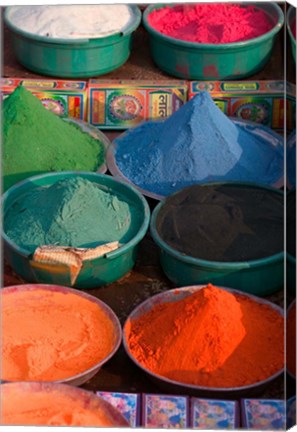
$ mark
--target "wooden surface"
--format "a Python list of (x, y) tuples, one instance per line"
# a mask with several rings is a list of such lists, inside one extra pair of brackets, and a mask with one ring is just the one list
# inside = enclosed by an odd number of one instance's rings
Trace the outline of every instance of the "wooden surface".
[[(164, 276), (160, 266), (157, 248), (148, 234), (141, 243), (136, 266), (130, 273), (121, 280), (107, 286), (89, 290), (87, 292), (104, 301), (113, 309), (123, 324), (131, 311), (143, 301), (153, 295), (173, 287), (172, 283)], [(98, 373), (95, 377), (81, 387), (89, 390), (141, 392), (161, 392), (148, 378), (145, 374), (132, 363), (121, 346), (117, 353)], [(126, 64), (114, 72), (98, 77), (103, 79), (125, 79), (172, 80), (172, 78), (161, 71), (153, 64), (149, 51), (148, 35), (141, 26), (135, 33), (133, 49), (130, 57)], [(272, 56), (269, 62), (263, 70), (255, 75), (248, 78), (250, 80), (284, 80), (284, 38), (284, 28), (277, 37)], [(36, 78), (43, 79), (47, 77), (28, 71), (17, 62), (13, 54), (10, 31), (3, 27), (3, 60), (2, 77)], [(282, 376), (257, 397), (284, 398), (284, 380)], [(6, 263), (4, 269), (4, 286), (23, 283)], [(291, 55), (289, 53), (289, 44), (287, 44), (287, 74), (286, 79), (295, 84), (295, 70)], [(268, 299), (283, 307), (284, 299), (284, 294), (282, 290)], [(289, 395), (294, 393), (293, 386), (289, 381)], [(150, 207), (154, 208), (155, 202), (150, 201)], [(109, 131), (109, 136), (114, 137), (113, 133)]]

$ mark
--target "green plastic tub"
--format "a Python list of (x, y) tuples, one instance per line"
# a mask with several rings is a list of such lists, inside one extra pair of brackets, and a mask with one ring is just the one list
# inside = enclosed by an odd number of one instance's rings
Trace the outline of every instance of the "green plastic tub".
[(271, 56), (276, 35), (282, 27), (284, 22), (284, 15), (280, 6), (273, 2), (258, 3), (248, 2), (235, 3), (244, 6), (252, 5), (264, 10), (272, 19), (274, 26), (271, 30), (262, 36), (245, 41), (225, 44), (207, 44), (195, 43), (179, 40), (165, 35), (155, 30), (148, 22), (148, 15), (155, 9), (159, 9), (165, 6), (173, 7), (177, 5), (160, 4), (148, 6), (144, 12), (143, 17), (143, 24), (150, 36), (150, 44), (152, 57), (157, 66), (162, 70), (170, 75), (184, 79), (213, 80), (238, 79), (250, 76), (262, 69), (269, 60)]
[(135, 263), (137, 255), (138, 245), (145, 235), (149, 226), (150, 216), (150, 211), (146, 200), (135, 188), (108, 175), (85, 172), (74, 172), (64, 172), (45, 174), (28, 178), (7, 190), (2, 199), (2, 205), (4, 218), (6, 212), (20, 196), (35, 188), (42, 186), (49, 186), (60, 180), (74, 177), (78, 175), (97, 184), (101, 189), (105, 190), (110, 189), (124, 200), (128, 200), (136, 205), (143, 215), (141, 224), (138, 228), (137, 234), (125, 244), (116, 250), (110, 252), (99, 258), (84, 261), (80, 272), (74, 285), (71, 284), (70, 272), (68, 267), (59, 265), (59, 267), (48, 265), (41, 265), (32, 260), (32, 254), (17, 245), (12, 241), (8, 237), (2, 230), (2, 237), (4, 248), (4, 256), (15, 272), (28, 282), (52, 284), (88, 289), (111, 283), (122, 277), (131, 270)]
[(286, 19), (287, 28), (289, 35), (291, 47), (291, 50), (294, 61), (296, 64), (296, 40), (294, 36), (293, 35), (292, 29), (294, 24), (296, 25), (296, 8), (292, 6), (290, 6), (287, 13), (287, 21)]
[(12, 40), (14, 53), (19, 63), (28, 69), (40, 74), (57, 77), (72, 78), (78, 78), (90, 77), (104, 74), (112, 71), (118, 68), (126, 62), (130, 54), (132, 46), (132, 39), (133, 33), (139, 25), (141, 20), (141, 13), (139, 8), (135, 5), (129, 5), (135, 16), (135, 20), (125, 31), (105, 37), (90, 39), (61, 39), (57, 38), (49, 40), (47, 37), (33, 34), (20, 30), (10, 22), (10, 12), (11, 8), (7, 7), (4, 14), (4, 20), (7, 26), (12, 32)]
[[(274, 293), (284, 287), (284, 251), (266, 258), (255, 260), (240, 262), (218, 262), (205, 260), (183, 254), (170, 246), (160, 237), (156, 228), (156, 224), (159, 212), (166, 200), (162, 200), (155, 208), (152, 214), (150, 226), (150, 231), (153, 239), (160, 249), (160, 260), (162, 268), (167, 277), (178, 287), (190, 285), (205, 284), (211, 283), (218, 286), (225, 286), (243, 291), (247, 293), (259, 296), (266, 296)], [(283, 194), (283, 192), (274, 188), (261, 186), (260, 188), (270, 190), (277, 194)], [(251, 184), (238, 183), (239, 186), (260, 187), (260, 186)]]

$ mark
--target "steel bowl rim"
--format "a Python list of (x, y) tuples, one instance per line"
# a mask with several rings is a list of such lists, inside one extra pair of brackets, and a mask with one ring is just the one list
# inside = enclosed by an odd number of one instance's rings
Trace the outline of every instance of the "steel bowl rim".
[[(116, 143), (112, 142), (108, 148), (107, 150), (106, 157), (106, 161), (108, 169), (114, 178), (119, 179), (130, 185), (135, 188), (143, 195), (154, 199), (159, 201), (165, 198), (165, 196), (159, 195), (149, 191), (147, 191), (141, 188), (137, 185), (128, 179), (119, 169), (116, 163), (115, 156), (116, 147)], [(125, 131), (124, 134), (126, 133)]]
[[(104, 37), (67, 39), (68, 38), (49, 38), (45, 36), (39, 35), (22, 30), (17, 27), (12, 23), (10, 21), (8, 16), (10, 11), (14, 6), (6, 6), (4, 13), (4, 21), (8, 28), (14, 33), (28, 40), (32, 43), (44, 43), (50, 47), (57, 48), (64, 44), (70, 49), (76, 45), (83, 44), (87, 48), (90, 43), (103, 42), (106, 44), (101, 46), (112, 45), (116, 43), (116, 39), (120, 40), (125, 36), (132, 34), (138, 27), (141, 21), (141, 12), (139, 8), (136, 4), (129, 4), (129, 6), (132, 11), (134, 15), (134, 20), (125, 30), (121, 32), (117, 32), (110, 35)], [(100, 49), (100, 46), (96, 47)]]
[[(150, 34), (162, 41), (175, 46), (181, 49), (184, 48), (206, 50), (211, 50), (221, 51), (222, 55), (227, 49), (239, 50), (243, 48), (248, 48), (252, 45), (260, 44), (274, 37), (281, 29), (284, 24), (284, 15), (282, 10), (278, 4), (271, 2), (270, 4), (275, 10), (278, 16), (277, 21), (270, 31), (263, 34), (255, 38), (237, 42), (222, 44), (210, 44), (186, 41), (177, 39), (166, 35), (154, 29), (148, 22), (148, 16), (152, 11), (166, 6), (173, 7), (177, 5), (176, 3), (171, 5), (158, 3), (158, 4), (149, 5), (145, 10), (143, 14), (143, 25)], [(248, 6), (255, 3), (253, 2), (235, 2), (235, 4), (240, 4)], [(261, 3), (256, 3), (256, 7), (261, 8)]]
[[(27, 387), (29, 391), (31, 390), (35, 391), (51, 389), (55, 389), (59, 390), (64, 393), (78, 397), (79, 395), (84, 401), (89, 400), (93, 402), (97, 401), (97, 405), (101, 405), (108, 410), (108, 414), (114, 415), (116, 420), (122, 423), (123, 427), (125, 422), (126, 426), (130, 425), (125, 418), (114, 406), (94, 392), (78, 387), (67, 384), (55, 382), (47, 382), (17, 381), (15, 382), (7, 382), (0, 385), (0, 387), (4, 386), (8, 388), (13, 387), (19, 388)], [(99, 403), (98, 398), (100, 401)]]
[[(85, 371), (66, 378), (50, 381), (50, 383), (69, 383), (88, 375), (93, 372), (95, 373), (116, 354), (122, 342), (123, 336), (122, 328), (119, 319), (113, 310), (106, 303), (94, 296), (83, 291), (61, 285), (37, 283), (36, 284), (30, 283), (27, 284), (13, 285), (2, 288), (2, 293), (1, 295), (13, 293), (15, 291), (34, 291), (40, 289), (46, 291), (53, 291), (67, 294), (67, 293), (76, 295), (94, 303), (105, 312), (110, 319), (113, 325), (115, 334), (115, 343), (111, 352), (103, 359), (95, 365)], [(2, 382), (12, 383), (17, 381), (2, 380)], [(30, 381), (35, 383), (40, 381)], [(46, 383), (48, 381), (42, 381)]]
[[(117, 165), (115, 154), (116, 156), (117, 139), (121, 138), (129, 134), (130, 130), (128, 129), (113, 140), (112, 141), (107, 150), (106, 157), (106, 161), (108, 169), (114, 178), (123, 180), (123, 181), (137, 189), (142, 195), (152, 198), (158, 201), (162, 201), (172, 194), (166, 196), (149, 191), (143, 189), (134, 183), (125, 176), (120, 170)], [(235, 117), (227, 117), (232, 121), (240, 128), (249, 127), (249, 126), (255, 129), (260, 129), (267, 133), (274, 139), (278, 142), (278, 147), (283, 146), (283, 141), (282, 137), (270, 128), (264, 125), (254, 122)], [(282, 175), (279, 179), (272, 184), (265, 186), (277, 189), (283, 187), (284, 183), (284, 176)], [(144, 124), (155, 124), (160, 123), (165, 121), (163, 120), (161, 121), (148, 121)], [(136, 129), (145, 123), (143, 122), (138, 125), (134, 126), (131, 130)], [(253, 182), (245, 182), (252, 184), (262, 186), (262, 184)], [(267, 140), (265, 140), (267, 144), (273, 146), (273, 144)], [(196, 184), (204, 184), (204, 182), (199, 182)], [(210, 182), (207, 184), (211, 184), (215, 182)], [(254, 131), (250, 132), (250, 133), (254, 134)], [(181, 189), (174, 192), (180, 191)]]
[[(202, 391), (221, 393), (235, 392), (248, 391), (269, 383), (285, 372), (284, 367), (266, 379), (258, 382), (257, 383), (239, 387), (210, 387), (193, 385), (177, 381), (158, 375), (142, 366), (133, 356), (130, 351), (126, 339), (127, 330), (126, 329), (131, 319), (147, 304), (158, 298), (166, 297), (166, 295), (174, 297), (176, 292), (180, 293), (190, 293), (198, 291), (205, 287), (207, 285), (191, 285), (186, 287), (174, 288), (155, 295), (147, 299), (136, 307), (129, 315), (126, 320), (123, 327), (123, 346), (127, 354), (132, 361), (147, 374), (154, 378), (167, 384), (174, 385), (181, 387), (188, 388), (189, 390)], [(220, 286), (215, 287), (220, 288), (232, 293), (247, 297), (260, 303), (269, 305), (283, 317), (284, 313), (283, 309), (279, 306), (265, 299), (257, 297), (257, 296), (234, 289)], [(146, 309), (143, 313), (147, 313), (154, 305), (163, 303), (161, 302), (154, 302), (151, 307)], [(185, 294), (182, 298), (188, 296)]]
[[(79, 171), (62, 171), (60, 172), (52, 172), (30, 177), (17, 183), (10, 188), (2, 195), (1, 200), (2, 207), (10, 192), (17, 190), (15, 189), (23, 188), (26, 183), (37, 181), (42, 178), (59, 177), (59, 175), (63, 175), (65, 177), (76, 175), (80, 176), (81, 175), (86, 176), (89, 180), (91, 176), (98, 179), (101, 178), (108, 178), (111, 183), (119, 183), (124, 187), (131, 191), (137, 198), (143, 210), (143, 220), (135, 236), (119, 248), (100, 257), (95, 260), (103, 260), (107, 255), (110, 259), (126, 253), (143, 239), (149, 226), (150, 220), (150, 210), (147, 201), (137, 189), (123, 181), (108, 175), (95, 172)], [(14, 251), (26, 258), (30, 257), (32, 253), (25, 249), (19, 246), (7, 236), (2, 225), (1, 234), (2, 238), (12, 247)], [(95, 183), (101, 186), (101, 183)]]

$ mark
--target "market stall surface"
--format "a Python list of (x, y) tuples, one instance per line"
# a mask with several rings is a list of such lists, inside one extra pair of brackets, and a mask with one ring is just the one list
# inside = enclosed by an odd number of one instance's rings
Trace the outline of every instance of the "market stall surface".
[[(148, 233), (141, 243), (137, 261), (133, 270), (123, 278), (111, 284), (85, 291), (104, 302), (111, 307), (118, 317), (122, 325), (133, 309), (149, 297), (175, 287), (164, 275), (159, 262), (158, 249)], [(133, 364), (121, 346), (115, 356), (89, 381), (81, 387), (91, 391), (105, 391), (159, 393), (161, 392), (146, 375)], [(129, 60), (120, 68), (106, 75), (101, 75), (100, 79), (124, 79), (168, 80), (172, 79), (155, 66), (149, 53), (149, 45), (148, 36), (143, 27), (139, 27), (135, 34), (133, 49)], [(3, 27), (3, 77), (15, 77), (44, 79), (45, 77), (33, 73), (18, 64), (12, 53), (11, 31)], [(283, 50), (284, 42), (283, 32), (277, 36), (276, 43), (271, 59), (262, 71), (249, 78), (249, 80), (284, 80), (284, 69), (279, 66), (284, 64)], [(257, 397), (280, 399), (284, 399), (284, 380), (282, 376)], [(4, 262), (3, 275), (3, 286), (25, 283), (12, 270), (8, 265)], [(293, 299), (290, 293), (285, 301), (282, 290), (267, 299), (282, 307)], [(295, 70), (292, 57), (288, 56), (287, 75), (286, 79), (290, 82), (295, 83)], [(295, 390), (294, 385), (287, 382), (287, 395), (293, 394)], [(118, 132), (109, 131), (105, 134), (111, 139), (117, 136)], [(150, 201), (151, 208), (155, 207), (156, 201)]]

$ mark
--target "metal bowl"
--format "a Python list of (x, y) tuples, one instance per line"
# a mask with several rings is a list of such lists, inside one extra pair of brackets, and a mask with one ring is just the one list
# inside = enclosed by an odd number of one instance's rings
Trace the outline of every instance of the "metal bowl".
[[(173, 289), (153, 296), (136, 307), (128, 317), (123, 328), (123, 345), (126, 352), (129, 357), (139, 368), (143, 370), (156, 385), (165, 391), (172, 393), (185, 394), (203, 397), (234, 398), (245, 397), (255, 395), (261, 392), (272, 382), (282, 374), (284, 374), (284, 368), (283, 368), (265, 380), (249, 385), (238, 387), (217, 388), (213, 387), (200, 386), (178, 382), (156, 374), (147, 369), (138, 362), (130, 351), (127, 340), (127, 336), (130, 320), (138, 318), (149, 311), (155, 306), (164, 303), (178, 301), (205, 287), (205, 285), (197, 285)], [(259, 303), (268, 305), (283, 317), (283, 310), (278, 306), (268, 301), (249, 294), (246, 294), (236, 290), (224, 287), (218, 287), (235, 294), (249, 298)]]
[[(81, 373), (62, 379), (54, 380), (51, 382), (69, 384), (75, 386), (80, 386), (92, 378), (99, 371), (102, 366), (112, 358), (120, 346), (122, 339), (122, 331), (120, 323), (117, 317), (110, 307), (97, 298), (79, 290), (57, 285), (39, 284), (25, 284), (21, 285), (10, 286), (2, 289), (1, 296), (24, 291), (33, 291), (39, 289), (67, 294), (69, 293), (85, 299), (97, 305), (103, 310), (108, 318), (112, 321), (114, 329), (115, 338), (113, 347), (110, 353), (103, 359)], [(2, 380), (2, 382), (7, 382), (9, 381)]]
[[(128, 422), (116, 408), (99, 396), (91, 392), (65, 384), (33, 382), (17, 382), (13, 383), (5, 383), (0, 386), (0, 390), (1, 396), (5, 401), (9, 400), (10, 395), (17, 394), (20, 399), (22, 398), (25, 404), (25, 400), (30, 399), (30, 395), (36, 393), (38, 394), (45, 393), (49, 394), (53, 392), (55, 394), (59, 393), (65, 396), (69, 396), (70, 401), (75, 400), (78, 402), (82, 409), (88, 409), (104, 411), (105, 415), (114, 426), (115, 427), (129, 427)], [(56, 403), (53, 395), (52, 403), (55, 407)], [(15, 406), (15, 411), (19, 410), (19, 406)], [(65, 426), (65, 424), (61, 424), (60, 426)], [(20, 407), (22, 410), (22, 405)]]
[[(266, 141), (271, 147), (278, 148), (283, 148), (283, 140), (281, 136), (266, 126), (247, 120), (243, 120), (236, 117), (229, 117), (237, 126), (261, 139)], [(127, 130), (112, 142), (107, 150), (106, 159), (108, 168), (111, 174), (115, 177), (122, 180), (138, 189), (143, 195), (159, 201), (167, 197), (162, 195), (143, 189), (134, 183), (121, 172), (116, 161), (116, 150), (118, 145), (117, 140), (124, 136), (129, 135), (129, 130)], [(277, 188), (282, 188), (284, 184), (284, 176), (282, 175), (278, 180), (271, 184), (265, 185)], [(175, 192), (181, 188), (176, 187), (171, 193)], [(194, 180), (193, 183), (201, 183), (205, 184), (205, 181), (195, 182)], [(152, 121), (147, 123), (156, 123)], [(140, 127), (139, 125), (134, 128)]]

